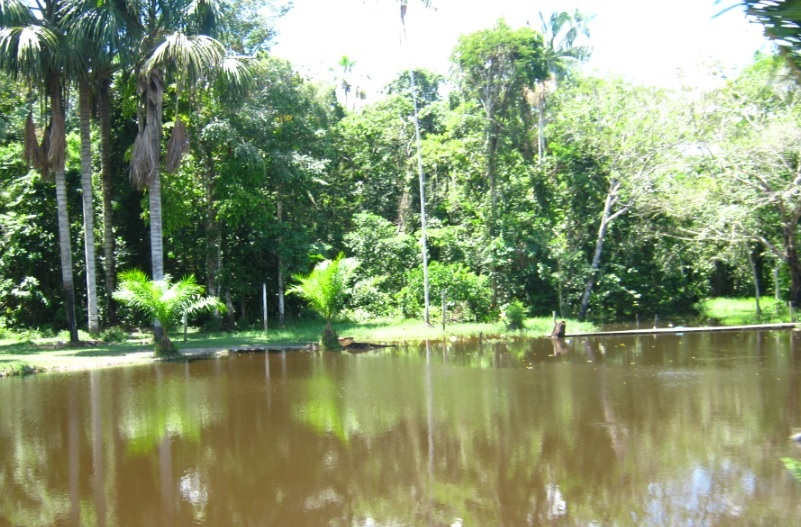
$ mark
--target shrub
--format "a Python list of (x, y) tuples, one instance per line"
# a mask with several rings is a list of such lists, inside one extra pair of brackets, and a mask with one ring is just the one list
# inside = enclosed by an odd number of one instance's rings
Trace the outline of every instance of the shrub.
[(105, 329), (101, 332), (100, 337), (100, 341), (107, 343), (117, 343), (124, 342), (127, 338), (127, 334), (125, 330), (117, 326), (116, 326)]
[(520, 330), (524, 328), (524, 323), (526, 315), (526, 308), (520, 301), (515, 300), (503, 306), (501, 317), (507, 328), (511, 330)]
[[(429, 266), (430, 301), (433, 307), (441, 304), (441, 297), (444, 290), (446, 297), (447, 311), (451, 320), (455, 322), (483, 322), (491, 319), (491, 294), (487, 277), (475, 274), (462, 264), (443, 264), (439, 262), (432, 262)], [(424, 305), (422, 268), (415, 268), (406, 273), (406, 285), (399, 293), (400, 308), (405, 317), (419, 317)]]

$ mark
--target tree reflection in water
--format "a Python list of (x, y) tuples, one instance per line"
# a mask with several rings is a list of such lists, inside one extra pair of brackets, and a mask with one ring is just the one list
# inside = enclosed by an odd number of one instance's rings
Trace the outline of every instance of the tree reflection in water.
[(0, 381), (0, 524), (25, 525), (265, 524), (276, 525), (576, 525), (717, 524), (786, 525), (799, 516), (798, 485), (778, 460), (799, 457), (787, 436), (798, 423), (801, 347), (792, 333), (768, 333), (566, 340), (456, 341), (410, 344), (363, 354), (306, 353), (239, 356), (217, 360)]

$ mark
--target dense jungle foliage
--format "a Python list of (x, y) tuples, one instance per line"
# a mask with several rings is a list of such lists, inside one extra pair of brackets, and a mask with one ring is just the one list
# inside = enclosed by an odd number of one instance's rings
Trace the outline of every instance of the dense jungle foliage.
[[(290, 63), (271, 57), (272, 20), (257, 2), (213, 3), (161, 0), (155, 13), (133, 2), (124, 17), (108, 15), (124, 3), (46, 0), (39, 15), (23, 3), (3, 2), (0, 18), (0, 328), (64, 328), (70, 325), (70, 287), (79, 326), (146, 323), (112, 301), (117, 272), (139, 267), (155, 277), (193, 275), (228, 306), (227, 314), (206, 319), (209, 326), (249, 328), (261, 325), (264, 283), (272, 320), (306, 315), (302, 299), (284, 295), (295, 275), (306, 275), (318, 261), (343, 253), (358, 260), (347, 315), (357, 320), (391, 316), (420, 317), (424, 306), (421, 248), (421, 209), (414, 122), (415, 103), (419, 111), (432, 313), (437, 316), (444, 302), (451, 320), (495, 321), (506, 306), (523, 304), (529, 315), (559, 314), (599, 320), (625, 320), (657, 314), (691, 314), (700, 300), (709, 296), (766, 294), (801, 302), (801, 264), (797, 251), (801, 162), (801, 105), (798, 88), (778, 56), (760, 56), (734, 79), (710, 71), (705, 87), (690, 86), (676, 90), (633, 85), (621, 79), (587, 77), (580, 70), (588, 50), (575, 35), (588, 34), (585, 20), (571, 14), (553, 18), (539, 31), (499, 23), (461, 38), (453, 50), (451, 75), (415, 70), (415, 98), (405, 71), (378, 97), (353, 105), (346, 80), (331, 85), (301, 76)], [(39, 50), (23, 47), (25, 34), (43, 39)], [(59, 129), (63, 140), (62, 167), (58, 162)]]

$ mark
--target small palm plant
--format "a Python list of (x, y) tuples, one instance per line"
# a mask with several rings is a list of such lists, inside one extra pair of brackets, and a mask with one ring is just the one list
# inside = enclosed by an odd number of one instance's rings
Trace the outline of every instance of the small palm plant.
[(359, 264), (358, 260), (344, 257), (344, 253), (340, 253), (334, 260), (325, 260), (317, 264), (313, 270), (307, 275), (292, 275), (298, 283), (290, 287), (288, 292), (299, 296), (308, 302), (311, 308), (325, 319), (326, 325), (321, 337), (321, 344), (324, 349), (335, 349), (339, 347), (338, 336), (331, 324), (332, 320), (342, 309), (346, 302), (349, 284), (354, 273)]
[(177, 349), (167, 335), (168, 328), (177, 323), (184, 314), (190, 315), (211, 310), (225, 311), (225, 305), (215, 297), (201, 296), (206, 289), (201, 285), (197, 284), (194, 275), (189, 275), (174, 283), (168, 274), (161, 280), (152, 280), (141, 270), (135, 269), (120, 273), (118, 289), (114, 292), (113, 297), (120, 302), (156, 320), (164, 330), (162, 336), (156, 343), (156, 357), (168, 357), (177, 355)]

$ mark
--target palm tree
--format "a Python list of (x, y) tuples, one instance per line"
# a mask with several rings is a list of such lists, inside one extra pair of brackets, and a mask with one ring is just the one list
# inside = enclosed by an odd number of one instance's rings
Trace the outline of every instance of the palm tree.
[(86, 270), (87, 292), (88, 332), (96, 335), (99, 331), (99, 323), (97, 298), (96, 266), (94, 228), (94, 211), (92, 179), (91, 124), (90, 120), (91, 112), (91, 89), (87, 78), (79, 78), (79, 109), (81, 152), (81, 178), (84, 227), (85, 260)]
[[(180, 31), (159, 38), (159, 42), (137, 66), (137, 80), (140, 97), (139, 130), (132, 152), (131, 177), (133, 184), (140, 189), (148, 189), (152, 271), (155, 281), (164, 277), (161, 196), (161, 162), (160, 158), (162, 131), (162, 108), (166, 68), (173, 66), (190, 77), (199, 78), (206, 71), (220, 64), (224, 56), (224, 50), (218, 41), (204, 35), (188, 36)], [(182, 127), (177, 125), (174, 133), (178, 134)], [(183, 144), (179, 141), (176, 148), (183, 148)]]
[(75, 313), (74, 289), (65, 172), (66, 143), (63, 95), (66, 83), (65, 75), (70, 64), (71, 54), (64, 35), (62, 4), (57, 0), (49, 0), (28, 4), (15, 0), (4, 0), (0, 6), (0, 68), (11, 73), (16, 78), (22, 77), (41, 89), (49, 104), (50, 121), (44, 132), (41, 144), (37, 144), (32, 118), (28, 120), (25, 152), (27, 161), (40, 170), (43, 177), (54, 176), (56, 190), (59, 245), (63, 285), (65, 293), (65, 307), (71, 344), (79, 342)]
[[(745, 7), (745, 13), (751, 20), (761, 24), (764, 30), (764, 35), (776, 44), (779, 53), (785, 61), (789, 71), (797, 84), (801, 84), (801, 14), (797, 2), (786, 0), (743, 0), (730, 6), (724, 11), (743, 6)], [(723, 0), (716, 0), (717, 4)]]
[(141, 270), (135, 269), (119, 274), (119, 287), (114, 293), (115, 299), (159, 322), (163, 330), (162, 334), (156, 343), (156, 355), (160, 357), (169, 357), (177, 354), (177, 349), (167, 335), (168, 328), (177, 323), (183, 315), (188, 315), (215, 310), (225, 312), (225, 305), (215, 297), (203, 297), (205, 288), (197, 283), (193, 275), (189, 275), (174, 283), (169, 275), (165, 275), (162, 280), (152, 280)]
[[(110, 118), (111, 92), (110, 88), (113, 74), (126, 64), (132, 63), (131, 46), (127, 44), (137, 32), (138, 25), (130, 2), (109, 0), (66, 0), (65, 18), (71, 40), (81, 49), (80, 55), (83, 59), (76, 74), (79, 80), (79, 108), (82, 144), (82, 186), (84, 190), (84, 204), (85, 232), (92, 232), (93, 225), (86, 223), (87, 213), (91, 206), (87, 183), (91, 183), (89, 133), (89, 106), (90, 92), (94, 90), (97, 102), (97, 118), (100, 130), (100, 147), (102, 196), (104, 275), (105, 279), (108, 323), (112, 325), (116, 323), (116, 312), (112, 295), (115, 288), (116, 269), (114, 251), (111, 152), (111, 127)], [(87, 279), (89, 298), (89, 327), (92, 332), (92, 308), (93, 288), (96, 280), (90, 277), (89, 262), (94, 263), (94, 257), (89, 255), (88, 248), (94, 246), (87, 236)]]
[(331, 349), (338, 347), (337, 335), (332, 326), (332, 319), (339, 314), (345, 304), (349, 283), (359, 263), (355, 258), (345, 258), (342, 252), (333, 260), (325, 260), (317, 264), (313, 270), (307, 275), (292, 275), (298, 283), (290, 287), (287, 292), (299, 296), (308, 302), (311, 308), (326, 320), (326, 325), (321, 337), (321, 343), (324, 348)]
[(543, 162), (545, 146), (544, 130), (545, 120), (545, 105), (548, 94), (555, 89), (557, 81), (566, 75), (573, 64), (589, 59), (591, 52), (591, 47), (584, 45), (577, 45), (576, 41), (581, 37), (590, 38), (588, 23), (592, 20), (592, 16), (584, 15), (576, 10), (572, 13), (564, 11), (552, 13), (547, 22), (541, 10), (539, 15), (544, 42), (545, 62), (548, 78), (542, 80), (532, 89), (526, 89), (526, 96), (529, 103), (537, 108), (538, 116), (538, 155), (540, 163)]
[[(222, 2), (197, 2), (190, 0), (167, 0), (159, 10), (150, 9), (150, 3), (139, 5), (139, 23), (142, 30), (136, 45), (139, 54), (133, 69), (139, 96), (138, 121), (139, 129), (131, 155), (131, 181), (138, 189), (148, 189), (152, 276), (155, 281), (164, 277), (161, 184), (161, 149), (164, 88), (167, 74), (173, 73), (179, 90), (188, 86), (194, 87), (206, 84), (211, 80), (210, 75), (221, 71), (223, 79), (243, 80), (249, 78), (240, 60), (226, 60), (223, 44), (211, 36), (215, 28), (222, 23), (225, 6)], [(188, 149), (188, 141), (185, 127), (176, 110), (176, 118), (167, 153), (167, 169), (174, 170), (179, 166), (181, 158)], [(160, 330), (157, 322), (153, 329), (158, 337)]]
[(339, 59), (338, 65), (341, 69), (340, 78), (340, 83), (343, 91), (345, 108), (348, 108), (348, 98), (353, 87), (351, 82), (351, 78), (356, 62), (344, 55)]

